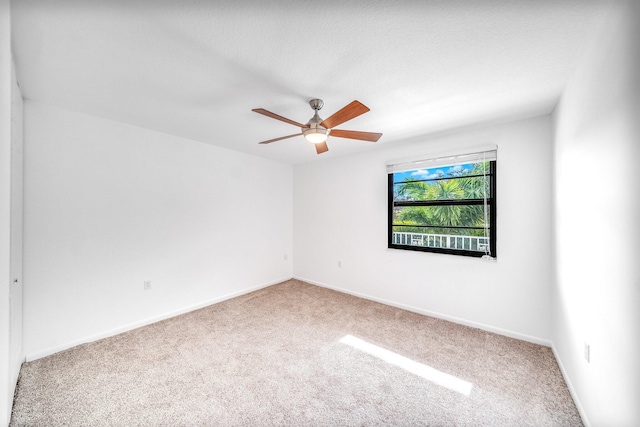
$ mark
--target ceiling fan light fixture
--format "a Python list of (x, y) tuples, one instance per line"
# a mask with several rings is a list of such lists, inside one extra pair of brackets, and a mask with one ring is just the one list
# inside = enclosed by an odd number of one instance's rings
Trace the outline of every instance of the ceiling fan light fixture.
[(329, 133), (329, 129), (326, 129), (317, 125), (311, 127), (303, 130), (303, 134), (306, 140), (311, 143), (316, 144), (324, 142), (327, 140)]

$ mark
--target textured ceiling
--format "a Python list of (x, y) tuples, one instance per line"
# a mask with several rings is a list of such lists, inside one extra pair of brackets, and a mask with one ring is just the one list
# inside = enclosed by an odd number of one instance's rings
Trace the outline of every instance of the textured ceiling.
[[(13, 46), (19, 83), (25, 98), (294, 164), (342, 155), (474, 123), (551, 112), (574, 67), (612, 5), (612, 0), (503, 0), (381, 1), (369, 0), (313, 1), (117, 1), (87, 0), (69, 1), (20, 0), (11, 2)], [(356, 98), (372, 110), (337, 128), (384, 133), (378, 144), (332, 137), (328, 142), (330, 152), (320, 155), (301, 136), (261, 146), (257, 142), (299, 132), (299, 128), (250, 112), (258, 106), (304, 124), (313, 114), (307, 100), (318, 97), (326, 102), (319, 115), (325, 118)]]

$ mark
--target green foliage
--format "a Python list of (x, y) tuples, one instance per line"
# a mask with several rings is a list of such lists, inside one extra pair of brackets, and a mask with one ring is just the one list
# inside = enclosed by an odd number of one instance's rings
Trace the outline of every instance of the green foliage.
[[(407, 179), (403, 182), (395, 185), (395, 199), (408, 201), (431, 200), (484, 199), (485, 192), (489, 197), (489, 177), (485, 179), (481, 176), (471, 177), (475, 175), (489, 174), (489, 162), (480, 162), (473, 164), (473, 169), (451, 170), (446, 176), (442, 173), (437, 180), (418, 181), (418, 182)], [(437, 226), (437, 228), (403, 227), (395, 227), (394, 231), (441, 234), (484, 235), (484, 230), (459, 230), (447, 228), (453, 226), (484, 227), (483, 205), (468, 205), (466, 206), (416, 206), (396, 208), (394, 223), (405, 225), (426, 225)]]

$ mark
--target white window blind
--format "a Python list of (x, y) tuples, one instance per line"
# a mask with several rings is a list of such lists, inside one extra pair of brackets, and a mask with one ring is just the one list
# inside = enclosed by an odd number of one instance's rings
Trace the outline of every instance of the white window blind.
[(428, 169), (441, 166), (449, 166), (453, 165), (486, 161), (493, 161), (497, 160), (497, 145), (485, 146), (455, 151), (428, 156), (415, 156), (419, 159), (402, 160), (391, 162), (387, 162), (387, 173), (389, 174), (419, 169)]

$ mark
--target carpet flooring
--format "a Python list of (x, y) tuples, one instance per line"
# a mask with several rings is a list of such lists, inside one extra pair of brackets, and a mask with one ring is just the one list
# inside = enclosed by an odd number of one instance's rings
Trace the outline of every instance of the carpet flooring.
[(419, 426), (581, 426), (581, 420), (550, 348), (390, 307), (291, 279), (280, 284), (122, 334), (80, 346), (22, 365), (10, 426)]

